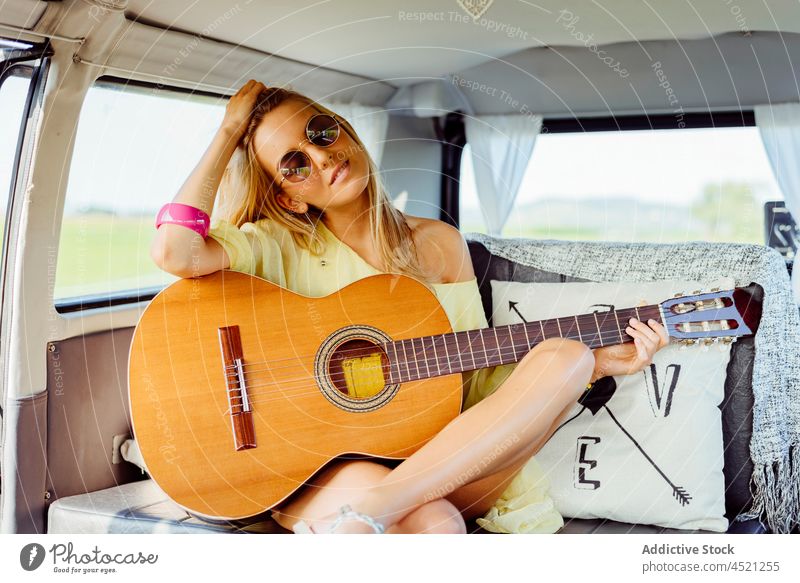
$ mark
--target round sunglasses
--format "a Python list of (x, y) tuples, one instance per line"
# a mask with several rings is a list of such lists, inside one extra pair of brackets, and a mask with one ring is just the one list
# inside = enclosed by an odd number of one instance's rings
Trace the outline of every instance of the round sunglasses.
[[(305, 129), (306, 139), (299, 144), (298, 148), (306, 141), (320, 147), (327, 147), (335, 143), (340, 134), (340, 125), (336, 117), (326, 114), (316, 114), (309, 119)], [(312, 169), (312, 162), (306, 154), (298, 149), (286, 152), (282, 157), (278, 165), (278, 170), (282, 177), (279, 187), (283, 184), (284, 180), (294, 183), (301, 182), (310, 176)]]

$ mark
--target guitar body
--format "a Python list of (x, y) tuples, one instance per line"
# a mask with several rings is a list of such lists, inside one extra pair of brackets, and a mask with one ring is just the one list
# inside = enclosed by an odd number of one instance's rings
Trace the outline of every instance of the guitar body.
[[(361, 453), (376, 457), (402, 459), (412, 454), (461, 412), (462, 377), (459, 373), (393, 384), (386, 377), (388, 359), (380, 353), (379, 339), (396, 340), (451, 332), (449, 320), (433, 292), (413, 278), (388, 273), (361, 279), (327, 297), (305, 297), (262, 279), (227, 269), (201, 278), (179, 280), (161, 291), (148, 305), (135, 329), (129, 357), (129, 390), (134, 431), (149, 473), (165, 493), (190, 512), (210, 519), (238, 519), (257, 515), (283, 501), (331, 459), (346, 453)], [(359, 379), (372, 387), (367, 395), (347, 391)], [(352, 355), (365, 355), (353, 370), (346, 361)], [(382, 379), (375, 389), (375, 368), (362, 363), (377, 363)], [(238, 353), (243, 368), (235, 369), (232, 363)], [(238, 392), (243, 383), (247, 388), (246, 398)]]

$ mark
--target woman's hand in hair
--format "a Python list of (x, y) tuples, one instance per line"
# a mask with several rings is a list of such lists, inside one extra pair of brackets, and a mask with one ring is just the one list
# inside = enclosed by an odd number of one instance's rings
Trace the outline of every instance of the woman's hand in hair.
[(251, 79), (239, 89), (237, 93), (231, 97), (229, 99), (221, 126), (224, 129), (230, 132), (232, 137), (237, 141), (241, 138), (245, 131), (252, 114), (256, 101), (261, 92), (267, 89), (263, 83)]
[(594, 349), (595, 367), (591, 380), (593, 382), (600, 377), (619, 375), (629, 375), (640, 371), (651, 364), (652, 358), (657, 351), (669, 344), (669, 337), (664, 326), (652, 319), (646, 324), (632, 317), (624, 332), (634, 338), (634, 342)]

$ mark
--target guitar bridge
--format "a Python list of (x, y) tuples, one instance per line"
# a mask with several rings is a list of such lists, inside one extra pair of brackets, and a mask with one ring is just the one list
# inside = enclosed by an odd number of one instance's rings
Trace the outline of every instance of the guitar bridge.
[(223, 365), (223, 369), (231, 419), (234, 445), (236, 451), (251, 449), (256, 447), (254, 426), (244, 370), (244, 366), (240, 335), (238, 326), (229, 326), (218, 329)]

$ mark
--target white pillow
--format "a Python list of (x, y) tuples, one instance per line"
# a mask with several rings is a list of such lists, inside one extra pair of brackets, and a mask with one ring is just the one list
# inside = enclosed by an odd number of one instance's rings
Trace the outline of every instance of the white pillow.
[[(673, 528), (726, 532), (723, 442), (720, 405), (722, 401), (731, 345), (720, 342), (710, 346), (685, 346), (674, 342), (657, 352), (651, 365), (642, 372), (613, 378), (617, 386), (605, 404), (602, 393), (595, 393), (585, 406), (577, 402), (563, 424), (535, 456), (550, 482), (550, 494), (562, 516), (578, 518), (605, 518), (628, 523), (658, 525)], [(516, 323), (539, 320), (609, 310), (598, 303), (619, 309), (658, 303), (678, 293), (714, 287), (729, 289), (735, 285), (731, 277), (705, 283), (681, 281), (600, 283), (582, 282), (558, 283), (525, 283), (492, 281), (493, 326)], [(515, 309), (510, 309), (509, 302), (516, 302)]]

